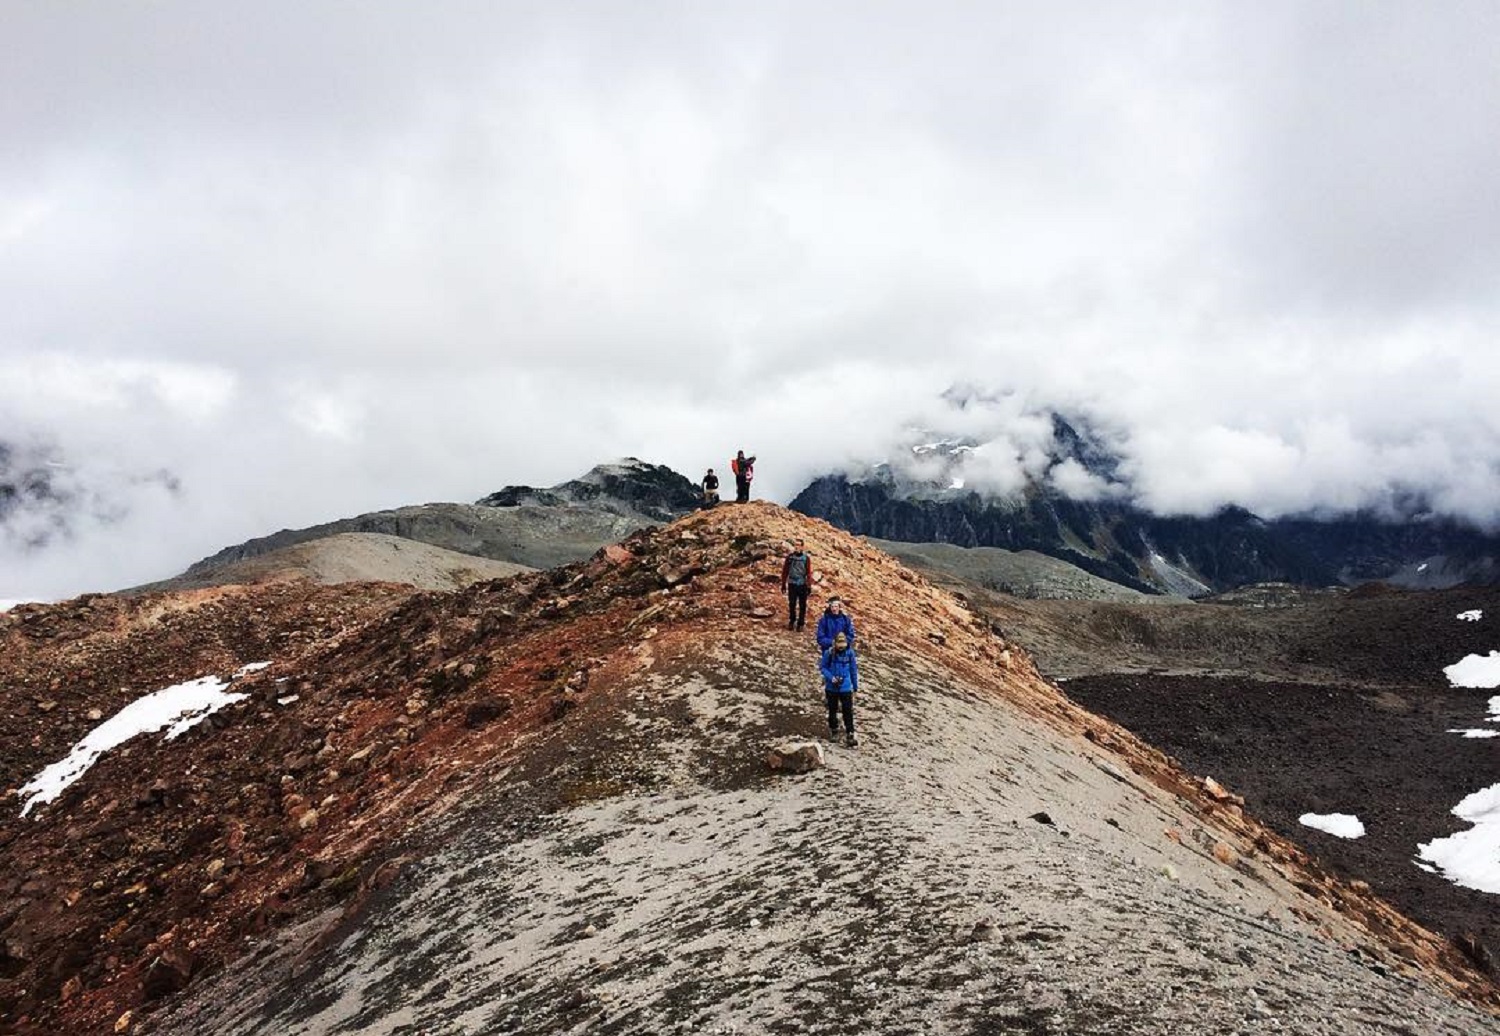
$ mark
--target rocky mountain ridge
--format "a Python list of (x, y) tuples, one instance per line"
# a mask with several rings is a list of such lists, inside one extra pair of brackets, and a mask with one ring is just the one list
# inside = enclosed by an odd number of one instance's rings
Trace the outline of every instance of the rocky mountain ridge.
[(511, 485), (472, 504), (438, 503), (405, 506), (259, 537), (224, 549), (189, 566), (181, 575), (137, 590), (201, 587), (237, 581), (246, 562), (335, 536), (365, 534), (406, 539), (448, 551), (531, 568), (548, 568), (585, 559), (605, 544), (616, 542), (636, 529), (669, 520), (697, 507), (698, 498), (691, 483), (668, 468), (630, 458), (598, 466), (576, 479), (545, 489)]
[[(0, 686), (18, 722), (4, 732), (0, 784), (14, 790), (110, 712), (164, 684), (269, 661), (233, 684), (245, 696), (173, 742), (142, 738), (106, 755), (76, 785), (23, 821), (13, 807), (0, 821), (0, 1023), (17, 1032), (310, 1033), (407, 1031), (650, 1032), (775, 1023), (808, 1032), (907, 1031), (936, 1024), (962, 1031), (1222, 1032), (1234, 1019), (1274, 1017), (1303, 1032), (1379, 1032), (1364, 1012), (1399, 1011), (1432, 1033), (1495, 1032), (1500, 993), (1456, 950), (1246, 816), (1234, 796), (1068, 701), (966, 605), (863, 542), (771, 504), (721, 508), (641, 531), (577, 564), (436, 594), (377, 584), (289, 584), (91, 598), (0, 614)], [(779, 560), (789, 538), (803, 538), (821, 561), (818, 597), (838, 592), (856, 604), (866, 680), (864, 745), (802, 779), (767, 772), (764, 750), (821, 727), (810, 643), (780, 628)]]

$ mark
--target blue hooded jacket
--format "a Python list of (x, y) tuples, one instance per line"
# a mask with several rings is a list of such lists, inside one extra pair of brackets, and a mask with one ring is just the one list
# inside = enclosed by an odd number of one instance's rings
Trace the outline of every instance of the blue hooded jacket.
[[(823, 653), (820, 669), (824, 679), (825, 693), (849, 693), (858, 690), (858, 679), (857, 658), (852, 647), (840, 652), (830, 648)], [(834, 686), (834, 680), (841, 677), (842, 681), (838, 686)]]
[(848, 614), (843, 612), (837, 615), (826, 610), (819, 620), (816, 630), (816, 637), (819, 647), (825, 652), (831, 647), (837, 633), (844, 632), (852, 649), (855, 641), (855, 633), (852, 621)]

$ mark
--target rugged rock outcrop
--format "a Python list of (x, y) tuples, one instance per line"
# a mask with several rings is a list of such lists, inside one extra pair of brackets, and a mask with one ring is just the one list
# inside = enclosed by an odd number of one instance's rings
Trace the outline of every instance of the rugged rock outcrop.
[(595, 467), (579, 478), (546, 489), (527, 486), (508, 486), (479, 500), (480, 505), (497, 507), (589, 505), (629, 516), (643, 515), (659, 521), (670, 521), (697, 508), (701, 499), (696, 485), (665, 465), (655, 465), (631, 457)]

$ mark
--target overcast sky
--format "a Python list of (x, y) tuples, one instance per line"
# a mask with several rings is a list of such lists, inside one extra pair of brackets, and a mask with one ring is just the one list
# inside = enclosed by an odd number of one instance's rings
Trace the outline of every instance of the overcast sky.
[[(1088, 417), (1122, 454), (1134, 498), (1155, 510), (1201, 512), (1232, 501), (1267, 514), (1379, 505), (1396, 493), (1423, 493), (1443, 509), (1492, 526), (1500, 514), (1500, 11), (1497, 3), (582, 3), (0, 3), (0, 440), (54, 442), (80, 480), (111, 485), (132, 516), (39, 559), (0, 552), (0, 597), (98, 590), (168, 575), (221, 546), (277, 529), (423, 500), (472, 500), (507, 483), (554, 484), (606, 458), (635, 453), (696, 476), (742, 446), (760, 456), (761, 491), (785, 502), (814, 474), (887, 455), (919, 421), (995, 440), (970, 484), (1014, 485), (1050, 409)], [(946, 414), (938, 395), (960, 381), (1004, 397), (981, 414)], [(143, 476), (164, 467), (181, 479), (175, 498)]]

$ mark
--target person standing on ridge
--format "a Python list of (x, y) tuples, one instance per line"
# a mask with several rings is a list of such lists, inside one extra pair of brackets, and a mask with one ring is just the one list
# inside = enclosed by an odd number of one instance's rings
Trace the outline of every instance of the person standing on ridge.
[(855, 653), (845, 634), (841, 632), (835, 636), (832, 646), (823, 653), (820, 668), (823, 679), (828, 713), (829, 738), (836, 741), (839, 729), (838, 720), (842, 713), (846, 747), (854, 747), (856, 743), (853, 708), (853, 697), (858, 688), (858, 671)]
[(804, 542), (799, 537), (794, 543), (794, 550), (784, 560), (781, 576), (781, 591), (787, 596), (788, 612), (788, 629), (802, 630), (805, 623), (806, 609), (812, 581), (812, 564), (810, 556), (804, 549)]
[(842, 599), (837, 596), (830, 598), (816, 628), (816, 637), (820, 650), (825, 652), (833, 645), (837, 635), (842, 634), (847, 638), (849, 645), (853, 646), (855, 639), (855, 632), (851, 617), (844, 612)]
[(702, 481), (702, 506), (706, 509), (715, 507), (719, 502), (719, 480), (713, 469), (709, 467)]
[(750, 488), (754, 473), (753, 469), (756, 458), (752, 456), (747, 458), (743, 450), (739, 450), (736, 457), (731, 462), (731, 469), (735, 476), (737, 493), (736, 502), (740, 503), (749, 502)]

